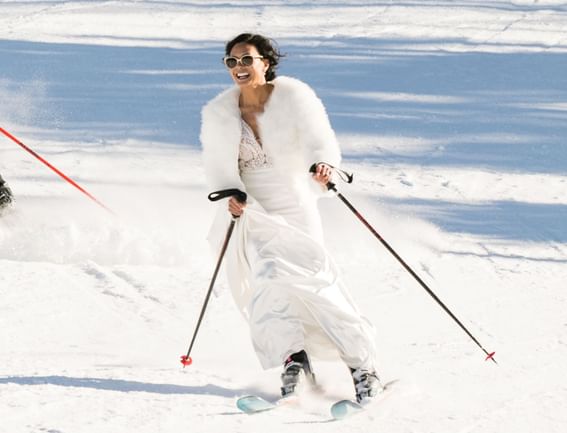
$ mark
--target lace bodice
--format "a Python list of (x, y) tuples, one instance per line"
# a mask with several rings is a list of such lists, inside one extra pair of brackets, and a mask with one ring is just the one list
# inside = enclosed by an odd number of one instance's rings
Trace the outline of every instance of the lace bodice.
[(270, 159), (263, 150), (261, 143), (257, 140), (251, 127), (241, 118), (241, 139), (240, 143), (238, 164), (240, 172), (262, 168), (271, 167), (272, 163)]

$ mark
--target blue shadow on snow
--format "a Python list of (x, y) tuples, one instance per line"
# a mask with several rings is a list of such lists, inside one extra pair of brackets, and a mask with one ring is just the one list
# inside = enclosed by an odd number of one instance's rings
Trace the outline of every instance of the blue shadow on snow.
[(89, 378), (78, 378), (62, 376), (31, 376), (29, 377), (10, 377), (0, 378), (0, 385), (7, 384), (15, 384), (25, 386), (52, 385), (65, 387), (86, 388), (109, 391), (124, 392), (143, 392), (157, 394), (184, 394), (213, 395), (230, 398), (244, 394), (244, 390), (226, 388), (215, 385), (209, 384), (202, 386), (189, 386), (166, 384), (159, 384), (127, 380), (113, 379)]
[[(567, 69), (567, 55), (550, 52), (508, 53), (457, 53), (442, 51), (443, 44), (456, 43), (475, 46), (465, 40), (405, 40), (319, 37), (308, 39), (283, 39), (279, 41), (285, 57), (279, 73), (299, 77), (313, 86), (323, 100), (338, 134), (359, 134), (374, 137), (378, 150), (381, 136), (401, 137), (400, 148), (387, 152), (345, 152), (346, 158), (378, 163), (389, 162), (451, 166), (470, 166), (512, 171), (564, 173), (567, 156), (567, 114), (563, 105), (567, 100), (567, 74), (557, 73)], [(200, 108), (218, 92), (232, 84), (220, 60), (223, 54), (223, 44), (206, 41), (185, 49), (42, 43), (0, 40), (0, 55), (9, 61), (3, 68), (3, 84), (14, 91), (42, 83), (46, 97), (32, 125), (52, 131), (55, 137), (68, 136), (77, 142), (91, 142), (105, 139), (122, 140), (133, 138), (199, 147)], [(408, 154), (403, 148), (403, 137), (415, 137), (439, 144), (433, 152), (428, 148)]]

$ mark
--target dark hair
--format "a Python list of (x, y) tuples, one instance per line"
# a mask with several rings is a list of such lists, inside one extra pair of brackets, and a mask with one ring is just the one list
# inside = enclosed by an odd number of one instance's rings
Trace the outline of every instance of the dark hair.
[(241, 43), (249, 44), (254, 46), (262, 57), (268, 60), (270, 65), (265, 74), (266, 81), (272, 81), (276, 76), (276, 69), (280, 58), (285, 56), (279, 52), (276, 42), (258, 34), (246, 33), (242, 33), (231, 40), (226, 44), (225, 53), (228, 56), (235, 45)]

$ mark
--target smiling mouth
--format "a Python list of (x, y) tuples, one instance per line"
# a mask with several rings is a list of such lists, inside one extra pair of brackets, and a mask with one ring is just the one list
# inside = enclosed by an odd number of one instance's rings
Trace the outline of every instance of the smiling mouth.
[(240, 72), (242, 73), (237, 73), (236, 76), (238, 80), (244, 80), (250, 77), (250, 74), (246, 72)]

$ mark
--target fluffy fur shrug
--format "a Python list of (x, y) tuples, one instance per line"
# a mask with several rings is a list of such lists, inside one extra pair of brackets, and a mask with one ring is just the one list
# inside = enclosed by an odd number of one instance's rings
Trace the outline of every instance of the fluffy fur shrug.
[[(282, 76), (272, 81), (274, 88), (262, 114), (257, 119), (264, 150), (282, 174), (292, 175), (296, 173), (306, 174), (313, 163), (326, 162), (338, 167), (340, 160), (340, 150), (323, 104), (312, 89), (306, 84), (294, 78)], [(200, 137), (203, 149), (203, 157), (208, 186), (213, 191), (230, 188), (246, 189), (239, 176), (238, 163), (239, 147), (241, 136), (239, 101), (240, 91), (237, 85), (217, 95), (202, 109), (202, 125)]]

